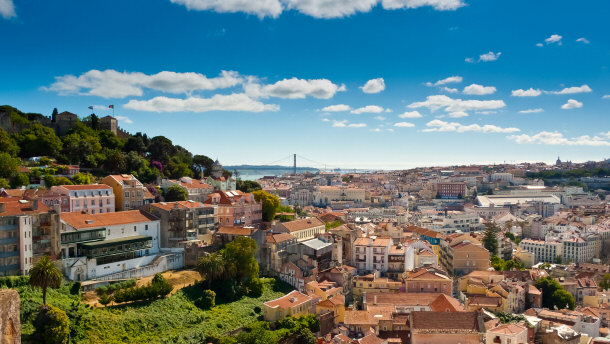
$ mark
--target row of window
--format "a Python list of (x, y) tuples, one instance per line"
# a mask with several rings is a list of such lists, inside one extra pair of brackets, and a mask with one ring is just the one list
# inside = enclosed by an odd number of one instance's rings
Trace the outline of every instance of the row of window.
[[(13, 257), (0, 258), (0, 267), (3, 266), (18, 265), (19, 263), (19, 256), (11, 256)], [(31, 264), (31, 261), (30, 262)]]
[[(80, 207), (80, 200), (75, 200), (74, 203), (74, 207)], [(96, 201), (97, 200), (93, 199), (89, 201), (91, 206), (95, 206), (96, 205)], [(109, 197), (107, 200), (106, 198), (106, 204), (109, 205), (111, 204), (110, 199)], [(100, 207), (104, 205), (103, 204), (102, 200), (99, 200), (99, 205)], [(84, 200), (83, 202), (83, 206), (86, 207), (88, 203)]]

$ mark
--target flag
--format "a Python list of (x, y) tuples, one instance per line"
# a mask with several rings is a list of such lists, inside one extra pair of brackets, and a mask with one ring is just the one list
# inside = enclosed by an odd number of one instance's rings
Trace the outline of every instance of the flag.
[(93, 110), (93, 106), (89, 106), (88, 109)]
[(114, 109), (114, 105), (109, 105), (109, 109), (110, 108)]

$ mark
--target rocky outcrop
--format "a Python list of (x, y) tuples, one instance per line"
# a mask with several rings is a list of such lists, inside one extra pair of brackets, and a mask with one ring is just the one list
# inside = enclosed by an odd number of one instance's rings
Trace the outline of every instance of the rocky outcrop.
[(19, 294), (14, 289), (0, 289), (0, 344), (21, 344), (20, 307), (20, 301)]

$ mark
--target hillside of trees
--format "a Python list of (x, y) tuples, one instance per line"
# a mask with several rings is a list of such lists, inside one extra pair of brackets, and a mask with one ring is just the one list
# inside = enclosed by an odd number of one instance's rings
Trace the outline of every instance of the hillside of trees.
[[(98, 129), (99, 119), (94, 113), (78, 120), (68, 132), (60, 136), (51, 128), (42, 124), (45, 118), (42, 114), (26, 113), (6, 105), (0, 107), (0, 113), (9, 113), (12, 125), (8, 132), (0, 127), (0, 187), (29, 185), (28, 179), (54, 174), (63, 165), (79, 165), (82, 170), (90, 172), (94, 176), (103, 176), (109, 174), (132, 174), (144, 183), (154, 182), (158, 177), (177, 178), (184, 176), (199, 178), (209, 175), (214, 160), (204, 155), (194, 155), (183, 147), (173, 144), (171, 140), (163, 136), (148, 137), (146, 133), (137, 132), (125, 139), (118, 137), (110, 131)], [(26, 173), (20, 172), (19, 166), (33, 167), (32, 172)], [(37, 164), (28, 160), (33, 157), (43, 157)], [(225, 171), (227, 177), (231, 172)]]

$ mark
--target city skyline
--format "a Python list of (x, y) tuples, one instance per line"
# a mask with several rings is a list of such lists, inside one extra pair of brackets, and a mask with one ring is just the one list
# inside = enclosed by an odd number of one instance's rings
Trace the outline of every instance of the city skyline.
[(492, 3), (476, 0), (379, 1), (367, 0), (339, 3), (273, 0), (245, 6), (240, 1), (180, 0), (52, 4), (41, 1), (1, 0), (0, 5), (0, 28), (6, 53), (1, 59), (0, 103), (49, 116), (53, 108), (86, 116), (90, 105), (99, 116), (112, 115), (111, 104), (121, 127), (132, 133), (142, 131), (151, 136), (163, 135), (194, 153), (218, 157), (224, 165), (267, 164), (293, 152), (333, 167), (375, 169), (399, 169), (419, 166), (514, 162), (552, 162), (557, 158), (579, 162), (609, 158), (610, 132), (606, 117), (610, 108), (610, 39), (602, 26), (610, 4), (554, 2), (552, 7), (528, 2)]

